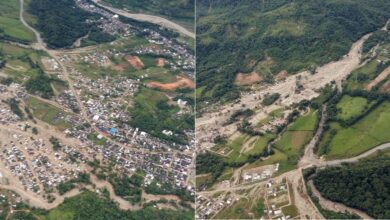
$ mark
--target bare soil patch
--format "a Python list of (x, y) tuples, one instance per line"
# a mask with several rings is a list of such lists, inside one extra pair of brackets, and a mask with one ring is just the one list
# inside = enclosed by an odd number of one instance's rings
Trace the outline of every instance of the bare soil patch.
[(235, 80), (235, 84), (239, 86), (245, 86), (255, 84), (260, 82), (264, 79), (255, 72), (253, 72), (249, 74), (245, 73), (238, 73), (236, 76)]
[(133, 56), (129, 55), (127, 56), (125, 56), (126, 61), (132, 65), (136, 70), (140, 70), (141, 69), (145, 66), (141, 59), (137, 56)]
[(176, 82), (168, 83), (162, 83), (153, 81), (148, 83), (147, 86), (153, 88), (157, 88), (163, 90), (175, 90), (179, 88), (189, 88), (194, 89), (195, 87), (195, 83), (191, 80), (190, 79), (179, 76), (178, 76)]
[(373, 80), (365, 87), (366, 90), (370, 90), (374, 87), (380, 82), (386, 79), (386, 78), (390, 73), (390, 67), (389, 67), (384, 70)]
[(115, 65), (111, 67), (113, 71), (114, 70), (120, 72), (126, 71), (124, 70), (126, 69), (124, 65), (118, 64), (116, 65)]
[(156, 66), (159, 67), (164, 67), (166, 63), (166, 60), (163, 58), (158, 58), (156, 61)]
[(284, 70), (280, 71), (276, 76), (275, 74), (275, 80), (277, 81), (281, 81), (287, 78), (288, 76), (288, 71)]

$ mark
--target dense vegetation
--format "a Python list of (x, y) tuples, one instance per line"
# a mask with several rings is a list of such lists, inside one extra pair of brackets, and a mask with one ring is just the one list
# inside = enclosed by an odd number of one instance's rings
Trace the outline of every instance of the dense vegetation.
[(141, 12), (155, 14), (160, 15), (176, 20), (183, 22), (190, 28), (192, 29), (194, 24), (195, 10), (195, 0), (161, 0), (157, 1), (153, 0), (135, 1), (121, 0), (104, 0), (108, 3), (114, 6), (114, 7), (123, 8), (123, 7), (133, 12)]
[(71, 190), (79, 183), (89, 184), (90, 182), (90, 175), (86, 173), (80, 173), (78, 177), (65, 182), (61, 182), (57, 187), (59, 194), (62, 195)]
[(96, 32), (97, 30), (91, 24), (87, 24), (86, 20), (98, 18), (100, 17), (85, 11), (77, 7), (74, 1), (66, 0), (50, 1), (52, 0), (32, 0), (28, 8), (29, 13), (37, 17), (37, 28), (38, 28), (49, 47), (56, 48), (69, 47), (79, 38), (86, 35), (91, 31), (92, 41), (101, 42), (107, 42), (113, 39), (105, 34), (100, 34)]
[(37, 75), (27, 80), (25, 84), (26, 89), (29, 93), (41, 96), (43, 98), (47, 98), (45, 99), (51, 98), (54, 94), (51, 84), (52, 79), (41, 70), (39, 70)]
[[(124, 198), (134, 204), (140, 202), (141, 200), (142, 192), (140, 188), (133, 183), (135, 183), (134, 178), (130, 177), (126, 175), (120, 177), (115, 175), (111, 175), (109, 179), (110, 183), (113, 185), (115, 194)], [(137, 182), (136, 180), (136, 184), (139, 184), (138, 180)]]
[(383, 42), (390, 42), (390, 36), (387, 32), (382, 30), (379, 30), (375, 32), (367, 39), (368, 40), (364, 43), (363, 48), (363, 53), (366, 53), (374, 47), (379, 44)]
[[(142, 131), (146, 131), (153, 136), (180, 144), (186, 144), (188, 141), (183, 131), (194, 129), (194, 117), (190, 114), (186, 114), (181, 116), (177, 116), (176, 113), (180, 110), (177, 106), (168, 104), (168, 100), (164, 93), (147, 88), (141, 88), (135, 98), (135, 106), (129, 111), (132, 117), (130, 124), (134, 127), (140, 128)], [(163, 130), (170, 130), (175, 134), (168, 136), (162, 133)]]
[(390, 159), (381, 159), (379, 160), (362, 162), (357, 164), (350, 165), (346, 165), (342, 167), (329, 168), (318, 171), (314, 178), (314, 184), (324, 197), (333, 201), (339, 202), (347, 205), (347, 206), (359, 209), (371, 216), (378, 219), (386, 219), (390, 218), (390, 172), (389, 168), (390, 164)]
[(198, 94), (201, 101), (213, 99), (234, 99), (238, 97), (238, 90), (233, 83), (235, 76), (238, 72), (247, 72), (256, 71), (265, 78), (278, 73), (282, 70), (286, 70), (290, 73), (295, 73), (301, 70), (308, 69), (340, 58), (347, 53), (353, 43), (366, 33), (374, 31), (383, 26), (390, 15), (390, 2), (385, 0), (373, 1), (366, 1), (362, 0), (352, 1), (333, 0), (329, 1), (312, 0), (289, 1), (285, 0), (269, 1), (237, 1), (229, 0), (225, 1), (217, 0), (213, 1), (199, 0), (197, 4), (198, 15), (197, 20), (197, 86), (203, 89)]
[(173, 184), (166, 182), (162, 184), (159, 186), (158, 187), (157, 182), (152, 182), (151, 184), (146, 187), (145, 188), (145, 192), (149, 194), (162, 195), (176, 195), (182, 199), (184, 201), (190, 201), (194, 202), (194, 196), (191, 195), (189, 191), (184, 188), (179, 188), (171, 185)]
[(23, 118), (24, 117), (24, 113), (22, 111), (19, 107), (19, 103), (15, 98), (11, 98), (7, 101), (10, 107), (11, 111), (15, 114), (20, 118)]
[[(207, 153), (202, 154), (198, 154), (196, 158), (196, 169), (197, 175), (211, 173), (212, 177), (205, 185), (212, 185), (215, 181), (222, 173), (224, 168), (225, 168), (225, 164), (220, 156), (207, 152)], [(202, 186), (197, 186), (200, 187)]]
[(129, 220), (152, 219), (182, 220), (190, 220), (194, 218), (194, 214), (193, 210), (180, 210), (162, 209), (160, 210), (151, 206), (146, 207), (137, 211), (124, 211), (118, 208), (118, 207), (114, 202), (89, 191), (87, 191), (79, 195), (71, 198), (66, 198), (63, 203), (56, 208), (49, 211), (41, 210), (34, 210), (34, 215), (41, 217), (40, 219), (54, 220), (61, 219), (69, 219), (88, 220), (92, 219), (97, 220), (115, 219), (120, 220)]
[(280, 95), (279, 93), (275, 93), (267, 95), (266, 95), (263, 100), (262, 103), (264, 105), (269, 106), (267, 105), (272, 105), (273, 103), (279, 99)]

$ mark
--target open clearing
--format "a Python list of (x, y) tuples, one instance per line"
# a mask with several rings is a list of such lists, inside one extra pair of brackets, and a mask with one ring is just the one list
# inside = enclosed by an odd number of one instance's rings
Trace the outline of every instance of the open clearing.
[(143, 68), (145, 66), (141, 59), (137, 56), (129, 56), (131, 55), (125, 57), (125, 58), (132, 66), (134, 68), (137, 70), (139, 70)]
[(72, 126), (66, 122), (65, 122), (64, 118), (68, 115), (60, 109), (56, 107), (46, 103), (36, 98), (32, 97), (26, 101), (27, 106), (31, 109), (34, 116), (35, 117), (45, 122), (54, 126), (60, 130), (64, 130), (70, 127)]
[(158, 58), (156, 61), (156, 66), (159, 67), (164, 67), (166, 63), (166, 60), (162, 58)]
[[(388, 133), (390, 126), (388, 122), (390, 119), (390, 102), (384, 102), (362, 119), (353, 125), (347, 128), (342, 127), (336, 123), (331, 123), (331, 128), (337, 132), (333, 138), (329, 135), (326, 137), (331, 138), (329, 148), (326, 157), (328, 159), (335, 159), (351, 157), (358, 155), (380, 144), (390, 141)], [(325, 137), (322, 141), (327, 141)]]
[(364, 110), (370, 106), (367, 99), (362, 97), (353, 97), (346, 95), (344, 95), (337, 105), (338, 115), (337, 113), (338, 118), (342, 119), (343, 120), (347, 120), (353, 117), (355, 117), (361, 114)]
[(239, 86), (245, 86), (250, 85), (261, 82), (263, 79), (263, 78), (259, 76), (256, 72), (251, 72), (253, 73), (238, 73), (236, 76), (235, 80), (235, 84)]
[(187, 78), (177, 76), (177, 81), (175, 82), (169, 83), (165, 83), (155, 82), (155, 81), (147, 83), (147, 86), (153, 88), (157, 88), (163, 90), (175, 90), (179, 88), (189, 88), (194, 89), (195, 87), (195, 85), (193, 81)]
[(246, 198), (242, 198), (237, 201), (234, 201), (234, 204), (225, 208), (215, 216), (215, 219), (252, 219), (252, 213), (250, 209), (251, 205), (251, 202)]
[(35, 37), (34, 33), (25, 27), (19, 19), (20, 7), (20, 2), (18, 1), (7, 1), (3, 0), (1, 1), (0, 2), (0, 30), (2, 30), (4, 35), (9, 38), (25, 42), (31, 42), (35, 41)]

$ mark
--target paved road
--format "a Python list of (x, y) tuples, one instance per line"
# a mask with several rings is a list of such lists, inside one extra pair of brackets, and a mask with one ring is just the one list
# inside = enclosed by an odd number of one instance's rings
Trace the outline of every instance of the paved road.
[(322, 166), (335, 166), (339, 165), (343, 163), (351, 163), (358, 162), (359, 160), (369, 156), (379, 151), (380, 150), (385, 150), (390, 148), (390, 143), (386, 143), (382, 144), (355, 157), (344, 159), (334, 160), (330, 161), (326, 161)]
[(117, 14), (133, 19), (137, 20), (151, 23), (160, 25), (161, 26), (174, 30), (182, 34), (192, 38), (195, 38), (195, 33), (188, 30), (182, 26), (176, 23), (165, 18), (160, 17), (158, 16), (145, 14), (135, 13), (131, 13), (127, 11), (115, 8), (102, 4), (98, 2), (96, 4), (116, 14)]

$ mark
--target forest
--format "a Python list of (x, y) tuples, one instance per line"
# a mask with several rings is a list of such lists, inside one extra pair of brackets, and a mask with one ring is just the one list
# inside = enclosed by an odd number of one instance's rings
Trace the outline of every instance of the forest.
[(350, 207), (359, 209), (365, 212), (372, 217), (379, 219), (388, 219), (390, 216), (390, 158), (382, 158), (380, 159), (366, 161), (355, 164), (329, 168), (317, 171), (317, 173), (314, 177), (313, 181), (316, 187), (321, 193), (326, 198), (333, 201), (342, 203)]
[(14, 212), (17, 213), (9, 218), (12, 219), (27, 219), (31, 220), (40, 219), (54, 220), (59, 219), (98, 220), (105, 220), (109, 219), (126, 220), (153, 219), (182, 220), (189, 220), (193, 219), (193, 210), (178, 209), (180, 210), (162, 209), (160, 210), (152, 206), (148, 206), (142, 209), (135, 211), (123, 211), (112, 201), (91, 191), (86, 191), (77, 196), (65, 199), (63, 203), (56, 208), (48, 211), (39, 209), (34, 209), (30, 212)]
[(32, 0), (29, 5), (28, 10), (29, 13), (37, 17), (37, 23), (36, 27), (42, 34), (42, 36), (50, 48), (59, 48), (70, 47), (77, 39), (86, 35), (92, 30), (91, 40), (99, 43), (111, 41), (113, 38), (108, 36), (100, 31), (97, 32), (96, 28), (86, 22), (87, 19), (99, 19), (98, 15), (87, 12), (77, 7), (74, 1), (64, 0), (50, 1), (52, 0)]
[[(235, 75), (239, 72), (247, 73), (255, 71), (263, 77), (270, 73), (274, 75), (286, 69), (290, 75), (340, 58), (350, 50), (351, 44), (367, 33), (375, 31), (384, 25), (390, 14), (390, 2), (385, 0), (373, 1), (358, 0), (354, 1), (343, 1), (339, 0), (325, 1), (315, 0), (285, 1), (281, 0), (275, 1), (244, 1), (245, 3), (230, 0), (226, 1), (215, 0), (217, 1), (198, 0), (197, 5), (198, 16), (197, 20), (197, 84), (202, 90), (198, 98), (200, 102), (210, 100), (229, 100), (238, 98), (240, 89), (234, 84)], [(267, 65), (263, 61), (269, 61)]]

